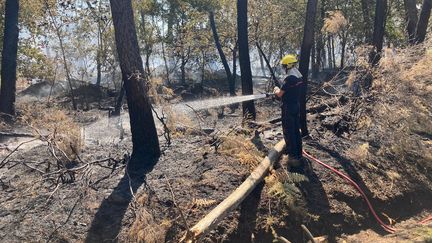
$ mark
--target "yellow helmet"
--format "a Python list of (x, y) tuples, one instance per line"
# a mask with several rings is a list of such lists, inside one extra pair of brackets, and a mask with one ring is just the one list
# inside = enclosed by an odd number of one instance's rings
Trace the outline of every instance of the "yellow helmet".
[(289, 54), (289, 55), (284, 56), (281, 61), (282, 66), (283, 65), (292, 66), (298, 62), (296, 55)]

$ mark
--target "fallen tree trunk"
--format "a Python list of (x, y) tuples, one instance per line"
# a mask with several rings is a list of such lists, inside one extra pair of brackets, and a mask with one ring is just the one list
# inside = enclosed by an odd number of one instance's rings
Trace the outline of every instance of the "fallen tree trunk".
[(30, 133), (20, 133), (10, 132), (12, 133), (4, 132), (0, 132), (0, 137), (35, 137), (35, 135)]
[(282, 154), (282, 152), (285, 148), (285, 143), (282, 139), (269, 153), (269, 154), (242, 184), (230, 195), (208, 214), (187, 232), (181, 241), (184, 242), (196, 242), (203, 236), (209, 232), (231, 211), (241, 204), (242, 202), (264, 178), (274, 163), (279, 159)]

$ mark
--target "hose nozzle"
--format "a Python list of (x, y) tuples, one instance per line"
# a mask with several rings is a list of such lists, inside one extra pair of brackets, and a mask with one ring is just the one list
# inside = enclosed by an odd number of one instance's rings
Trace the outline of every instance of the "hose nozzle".
[(266, 93), (265, 96), (266, 94), (266, 98), (275, 96), (275, 94), (273, 93)]

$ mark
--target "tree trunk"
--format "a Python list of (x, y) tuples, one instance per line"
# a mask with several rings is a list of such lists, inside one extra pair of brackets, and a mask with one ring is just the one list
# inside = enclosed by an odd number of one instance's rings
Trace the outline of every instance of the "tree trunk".
[(15, 115), (15, 106), (17, 62), (17, 55), (19, 31), (18, 26), (19, 4), (19, 0), (6, 0), (5, 7), (4, 31), (2, 55), (1, 68), (1, 79), (0, 102), (0, 112), (5, 113), (11, 115)]
[(97, 77), (96, 86), (98, 86), (98, 88), (101, 84), (101, 79), (102, 73), (101, 71), (102, 67), (102, 63), (101, 65), (100, 60), (98, 60), (97, 63)]
[(54, 29), (54, 30), (59, 41), (59, 44), (62, 56), (62, 59), (66, 75), (66, 79), (67, 79), (70, 90), (70, 92), (71, 102), (74, 110), (77, 110), (77, 104), (75, 99), (75, 95), (69, 68), (69, 66), (67, 61), (65, 49), (62, 36), (61, 33), (61, 28), (57, 23), (51, 10), (48, 0), (45, 0), (45, 5), (48, 11), (49, 16), (52, 22)]
[(121, 112), (121, 110), (123, 103), (124, 96), (125, 92), (124, 85), (122, 85), (117, 98), (113, 113), (110, 115), (115, 116), (119, 116)]
[(181, 82), (182, 84), (186, 84), (186, 71), (185, 66), (186, 68), (186, 63), (185, 59), (186, 59), (184, 54), (184, 50), (182, 50), (181, 61), (180, 70), (181, 68)]
[(171, 83), (170, 76), (170, 72), (168, 62), (166, 56), (165, 46), (165, 42), (163, 39), (161, 43), (162, 51), (162, 55), (164, 62), (164, 64), (166, 75), (167, 84), (170, 85)]
[(302, 136), (307, 136), (309, 133), (307, 128), (306, 105), (306, 96), (308, 85), (308, 79), (309, 67), (311, 52), (311, 48), (313, 47), (315, 22), (318, 0), (308, 0), (306, 12), (306, 18), (304, 28), (304, 33), (301, 51), (299, 70), (303, 76), (303, 84), (301, 88), (300, 101), (300, 123), (302, 134)]
[(259, 58), (261, 71), (263, 76), (266, 77), (267, 73), (266, 75), (266, 70), (265, 70), (263, 57), (262, 52), (259, 51), (258, 54), (259, 54)]
[[(102, 32), (101, 20), (97, 13), (93, 8), (91, 2), (87, 0), (86, 3), (88, 7), (91, 11), (94, 16), (94, 20), (97, 21), (97, 35), (97, 40), (98, 40), (97, 44), (96, 63), (97, 75), (96, 86), (99, 87), (101, 83), (101, 79), (102, 73), (101, 68), (102, 70), (102, 63), (103, 43)], [(99, 9), (97, 10), (100, 10), (100, 6), (101, 2), (99, 2)]]
[[(321, 31), (318, 31), (319, 35), (318, 34), (317, 47), (317, 62), (318, 72), (325, 67), (325, 59), (326, 61), (325, 54), (325, 41), (324, 36)], [(318, 28), (321, 30), (324, 24), (324, 22), (326, 11), (326, 0), (322, 0), (321, 2), (320, 13), (320, 17), (319, 22), (320, 24)]]
[(372, 25), (371, 24), (371, 18), (369, 9), (369, 5), (368, 0), (361, 0), (362, 11), (363, 15), (364, 28), (365, 34), (365, 42), (367, 43), (371, 43), (372, 35), (370, 30)]
[(411, 45), (415, 43), (415, 39), (416, 27), (418, 20), (418, 16), (416, 4), (417, 0), (404, 0), (404, 4), (406, 15), (406, 21), (407, 23), (406, 28), (408, 37), (408, 41)]
[(431, 14), (432, 0), (424, 0), (423, 3), (421, 10), (420, 16), (417, 25), (415, 43), (421, 43), (425, 40), (429, 19)]
[(321, 63), (320, 65), (321, 69), (325, 69), (328, 65), (327, 66), (327, 61), (328, 61), (326, 57), (327, 53), (326, 48), (326, 42), (324, 36), (323, 36), (321, 40), (322, 40), (321, 47), (322, 47), (321, 52), (321, 56), (320, 61), (321, 59)]
[(323, 38), (322, 34), (319, 34), (318, 39), (318, 41), (316, 47), (316, 71), (315, 69), (316, 74), (316, 78), (317, 78), (320, 71), (320, 69), (324, 68), (324, 61), (323, 57), (325, 57), (325, 51)]
[(229, 91), (231, 96), (235, 96), (235, 87), (233, 78), (233, 74), (232, 74), (228, 63), (225, 55), (222, 48), (217, 30), (213, 11), (209, 11), (209, 19), (212, 32), (216, 47), (218, 52), (226, 74), (228, 82)]
[(335, 47), (335, 39), (333, 35), (331, 38), (331, 45), (332, 57), (332, 61), (333, 63), (332, 62), (333, 69), (336, 69), (336, 62)]
[(218, 205), (213, 209), (203, 218), (197, 223), (190, 230), (179, 242), (199, 242), (199, 239), (216, 227), (219, 222), (229, 213), (240, 205), (254, 189), (257, 186), (264, 180), (264, 178), (272, 167), (279, 159), (286, 147), (285, 141), (283, 140), (275, 145), (273, 149), (271, 149), (269, 153), (246, 179), (240, 186)]
[(232, 67), (233, 73), (232, 71), (233, 79), (233, 83), (230, 84), (233, 85), (229, 88), (232, 89), (235, 91), (235, 86), (237, 75), (237, 59), (238, 45), (238, 41), (237, 41), (233, 50), (232, 57), (233, 55)]
[(142, 9), (140, 12), (140, 24), (143, 40), (144, 38), (144, 42), (143, 45), (144, 45), (142, 53), (143, 54), (145, 55), (145, 70), (146, 74), (150, 77), (151, 76), (150, 59), (152, 52), (152, 47), (148, 41), (145, 37), (146, 27), (145, 17), (145, 13)]
[(374, 30), (373, 39), (373, 43), (372, 43), (374, 48), (371, 53), (370, 58), (370, 64), (375, 65), (380, 61), (384, 38), (387, 13), (387, 0), (377, 0), (376, 5), (375, 17)]
[(101, 28), (100, 20), (98, 20), (98, 43), (97, 58), (96, 63), (97, 61), (97, 78), (96, 85), (99, 87), (101, 83), (102, 73), (102, 56), (103, 48), (102, 43), (103, 45), (102, 30), (102, 26)]
[(169, 42), (173, 40), (173, 28), (176, 21), (176, 14), (178, 6), (177, 0), (168, 0), (169, 8), (168, 12), (167, 27), (167, 36), (168, 42)]
[(318, 75), (318, 70), (316, 58), (317, 56), (317, 50), (316, 46), (318, 46), (314, 43), (313, 47), (312, 45), (312, 49), (311, 58), (312, 62), (311, 67), (312, 65), (312, 79), (316, 79)]
[(345, 56), (346, 48), (347, 38), (344, 34), (341, 39), (341, 58), (340, 69), (343, 69), (345, 66)]
[[(239, 53), (240, 65), (242, 85), (242, 95), (249, 95), (253, 94), (253, 87), (251, 67), (250, 61), (248, 39), (248, 15), (247, 17), (248, 9), (248, 0), (237, 0), (237, 21), (238, 31)], [(254, 101), (243, 102), (243, 114), (244, 118), (256, 120), (256, 112), (255, 108)]]
[(144, 72), (142, 59), (141, 59), (134, 20), (131, 0), (110, 0), (113, 21), (115, 33), (115, 37), (124, 87), (126, 92), (129, 112), (133, 146), (132, 159), (130, 163), (134, 166), (145, 163), (146, 161), (160, 156), (160, 151), (158, 137), (153, 116), (150, 101), (147, 92), (149, 88), (145, 81), (146, 77)]
[(327, 55), (328, 63), (328, 68), (333, 68), (332, 54), (331, 43), (331, 38), (329, 35), (327, 38), (327, 49), (328, 51)]

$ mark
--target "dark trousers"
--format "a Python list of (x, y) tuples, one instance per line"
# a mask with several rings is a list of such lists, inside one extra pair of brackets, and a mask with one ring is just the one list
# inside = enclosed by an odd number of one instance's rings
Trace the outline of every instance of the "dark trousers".
[(302, 140), (300, 130), (300, 121), (298, 112), (290, 112), (290, 110), (282, 107), (282, 123), (283, 133), (287, 148), (287, 154), (295, 159), (302, 159)]

